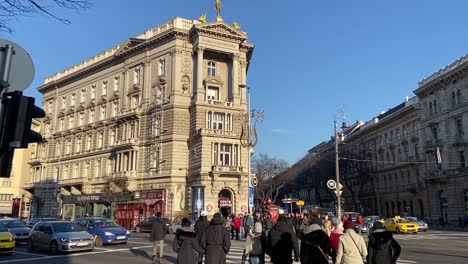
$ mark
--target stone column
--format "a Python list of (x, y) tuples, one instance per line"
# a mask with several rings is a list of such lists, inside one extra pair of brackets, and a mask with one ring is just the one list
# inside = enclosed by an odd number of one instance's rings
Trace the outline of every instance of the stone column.
[(205, 99), (205, 93), (203, 85), (203, 73), (204, 67), (203, 59), (204, 47), (200, 46), (198, 46), (197, 55), (197, 83), (196, 102), (198, 103), (203, 102)]
[(232, 72), (233, 70), (232, 77), (232, 98), (233, 102), (237, 107), (240, 103), (239, 90), (238, 80), (239, 76), (238, 77), (239, 67), (239, 60), (240, 54), (236, 53), (235, 53), (233, 54), (232, 55)]

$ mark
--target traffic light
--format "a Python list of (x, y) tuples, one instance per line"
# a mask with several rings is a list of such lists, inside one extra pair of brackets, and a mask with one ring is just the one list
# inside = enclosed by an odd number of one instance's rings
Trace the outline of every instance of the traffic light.
[(27, 148), (29, 143), (33, 143), (42, 142), (42, 136), (38, 133), (31, 130), (32, 118), (45, 118), (45, 111), (34, 105), (35, 98), (23, 96), (21, 91), (15, 91), (10, 93), (5, 93), (1, 99), (2, 105), (1, 104), (0, 127), (0, 177), (10, 177), (11, 165), (15, 148)]

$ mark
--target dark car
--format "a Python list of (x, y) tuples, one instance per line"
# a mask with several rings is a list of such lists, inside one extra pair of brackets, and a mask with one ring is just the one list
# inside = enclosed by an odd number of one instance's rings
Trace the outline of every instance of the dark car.
[(95, 242), (95, 246), (101, 246), (104, 244), (113, 244), (126, 243), (130, 237), (130, 233), (124, 228), (120, 226), (116, 223), (113, 220), (101, 217), (88, 217), (84, 218), (77, 218), (74, 222), (86, 230), (93, 235)]
[(53, 218), (51, 217), (49, 218), (31, 218), (27, 225), (29, 228), (33, 228), (35, 224), (39, 222), (50, 221), (61, 221), (57, 218)]
[[(149, 217), (143, 221), (136, 224), (135, 228), (135, 232), (139, 233), (140, 232), (150, 232), (152, 229), (153, 224), (156, 220), (158, 218), (154, 217)], [(171, 224), (168, 218), (162, 218), (165, 220), (167, 229), (169, 230), (169, 227)]]
[(4, 224), (10, 231), (12, 233), (15, 235), (15, 241), (18, 243), (22, 242), (26, 242), (28, 236), (31, 229), (27, 226), (26, 225), (23, 220), (15, 218), (2, 218), (4, 219), (0, 219), (0, 223)]

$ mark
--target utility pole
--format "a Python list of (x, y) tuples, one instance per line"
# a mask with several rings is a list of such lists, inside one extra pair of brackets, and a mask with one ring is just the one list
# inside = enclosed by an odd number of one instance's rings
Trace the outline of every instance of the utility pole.
[(334, 126), (335, 147), (335, 151), (336, 179), (336, 189), (335, 189), (337, 200), (337, 216), (338, 220), (341, 220), (341, 191), (339, 177), (339, 134), (337, 130), (337, 126), (338, 124), (335, 115)]

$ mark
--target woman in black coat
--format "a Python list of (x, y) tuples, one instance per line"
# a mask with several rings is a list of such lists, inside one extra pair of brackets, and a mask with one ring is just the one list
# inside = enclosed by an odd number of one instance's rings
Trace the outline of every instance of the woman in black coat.
[(213, 218), (210, 222), (210, 225), (205, 232), (201, 240), (201, 244), (206, 253), (205, 264), (226, 264), (226, 255), (229, 251), (231, 245), (230, 236), (226, 228), (222, 225), (223, 221), (222, 217), (220, 213), (216, 213)]
[(198, 258), (198, 254), (203, 253), (203, 248), (200, 246), (195, 233), (190, 226), (191, 224), (190, 219), (184, 218), (181, 223), (182, 227), (177, 229), (175, 237), (173, 243), (173, 250), (178, 253), (177, 256), (177, 264), (192, 264), (197, 263)]
[(368, 250), (367, 261), (368, 264), (395, 264), (401, 252), (401, 248), (397, 241), (394, 239), (392, 233), (384, 230), (383, 224), (380, 222), (376, 222), (373, 226), (374, 231), (369, 236)]

